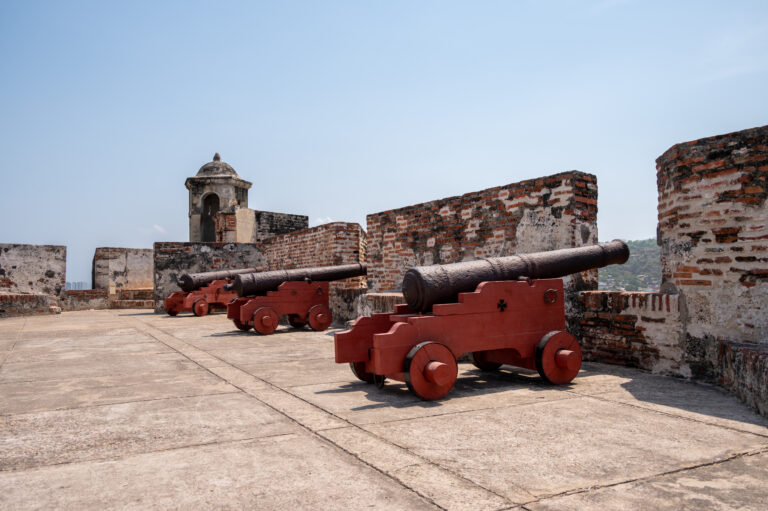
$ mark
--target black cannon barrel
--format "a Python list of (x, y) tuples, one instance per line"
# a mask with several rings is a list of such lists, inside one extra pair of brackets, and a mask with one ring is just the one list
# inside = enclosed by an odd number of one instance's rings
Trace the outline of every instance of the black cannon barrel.
[(364, 275), (368, 272), (365, 262), (345, 265), (307, 268), (246, 273), (237, 275), (227, 289), (234, 289), (240, 297), (260, 294), (272, 290), (276, 290), (279, 285), (287, 281), (331, 281)]
[(481, 282), (488, 281), (516, 280), (522, 277), (527, 277), (532, 279), (561, 277), (582, 271), (626, 262), (629, 256), (628, 246), (620, 239), (596, 245), (503, 257), (482, 259), (442, 265), (434, 265), (410, 268), (403, 278), (402, 291), (409, 308), (415, 312), (429, 312), (434, 304), (456, 302), (458, 293), (474, 291)]
[(186, 292), (191, 292), (215, 280), (232, 280), (237, 274), (258, 272), (260, 268), (247, 268), (243, 269), (227, 270), (197, 273), (185, 273), (178, 277), (177, 281), (182, 290)]

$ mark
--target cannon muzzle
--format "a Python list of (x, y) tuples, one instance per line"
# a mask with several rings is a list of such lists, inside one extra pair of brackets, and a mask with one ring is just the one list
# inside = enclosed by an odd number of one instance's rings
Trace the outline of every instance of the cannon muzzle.
[(178, 284), (183, 291), (187, 292), (191, 292), (204, 286), (216, 280), (232, 280), (237, 274), (257, 272), (260, 268), (244, 268), (246, 269), (226, 270), (198, 273), (185, 273), (176, 279)]
[(410, 268), (403, 278), (402, 291), (409, 308), (415, 312), (429, 312), (434, 304), (456, 302), (459, 293), (474, 291), (481, 282), (490, 281), (516, 280), (522, 277), (534, 279), (561, 277), (583, 271), (626, 262), (629, 256), (628, 246), (620, 239), (596, 245), (496, 258), (491, 258), (441, 265), (434, 265)]
[(262, 294), (268, 291), (276, 290), (279, 285), (287, 281), (332, 281), (364, 275), (368, 272), (365, 262), (345, 265), (296, 269), (245, 273), (235, 276), (233, 282), (224, 288), (235, 290), (240, 297)]

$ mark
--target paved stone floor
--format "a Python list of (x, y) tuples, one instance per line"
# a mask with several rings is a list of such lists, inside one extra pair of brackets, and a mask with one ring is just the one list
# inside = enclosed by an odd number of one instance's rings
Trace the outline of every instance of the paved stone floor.
[(332, 331), (318, 333), (282, 328), (268, 337), (241, 333), (222, 315), (202, 317), (155, 315), (145, 311), (84, 311), (58, 315), (0, 320), (0, 509), (102, 508), (415, 509), (768, 509), (768, 421), (717, 388), (600, 364), (587, 364), (571, 386), (544, 386), (535, 375), (524, 371), (484, 374), (463, 363), (455, 390), (443, 401), (423, 402), (408, 393), (404, 385), (390, 381), (382, 390), (356, 380), (347, 366), (334, 364)]

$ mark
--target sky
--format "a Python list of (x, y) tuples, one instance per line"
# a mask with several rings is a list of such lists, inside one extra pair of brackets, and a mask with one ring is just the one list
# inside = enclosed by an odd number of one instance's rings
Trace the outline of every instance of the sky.
[(308, 215), (311, 226), (330, 221), (364, 222), (368, 214), (574, 169), (596, 174), (599, 188), (598, 238), (644, 239), (656, 236), (655, 159), (676, 143), (768, 124), (768, 1), (647, 1), (636, 0), (528, 1), (330, 0), (109, 2), (0, 0), (0, 242), (67, 245), (67, 280), (89, 282), (94, 248), (105, 246), (151, 248), (153, 241), (188, 241), (188, 192), (183, 183), (217, 152), (251, 183), (249, 208)]

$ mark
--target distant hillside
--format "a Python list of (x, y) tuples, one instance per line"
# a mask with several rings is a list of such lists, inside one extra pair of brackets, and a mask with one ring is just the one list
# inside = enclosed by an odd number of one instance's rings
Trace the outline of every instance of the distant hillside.
[(623, 265), (613, 265), (599, 269), (599, 289), (635, 291), (658, 291), (661, 279), (660, 250), (654, 238), (645, 240), (626, 241), (630, 251), (630, 259)]

